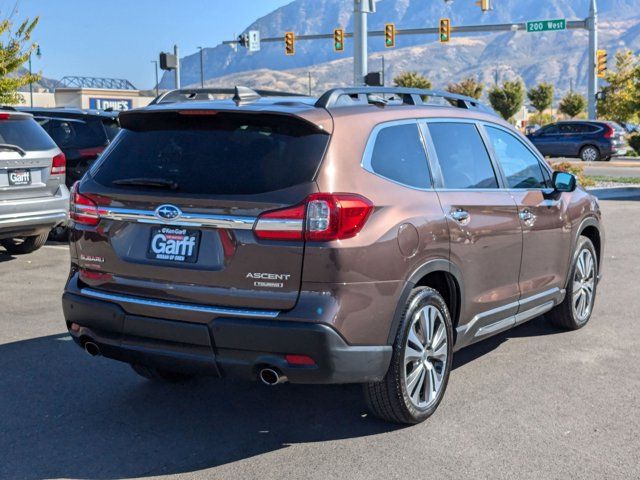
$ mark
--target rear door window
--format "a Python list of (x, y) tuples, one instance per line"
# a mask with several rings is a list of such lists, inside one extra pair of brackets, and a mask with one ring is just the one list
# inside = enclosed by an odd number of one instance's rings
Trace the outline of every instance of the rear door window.
[(486, 130), (492, 144), (495, 153), (507, 180), (508, 188), (517, 189), (541, 189), (547, 187), (547, 183), (543, 174), (542, 168), (536, 156), (519, 140), (511, 134), (501, 129), (489, 126), (486, 126)]
[(407, 186), (418, 188), (431, 188), (431, 179), (428, 167), (427, 159), (417, 123), (402, 124), (383, 127), (377, 134), (371, 156), (370, 163), (370, 170), (378, 175)]
[(0, 144), (17, 146), (27, 151), (49, 150), (57, 146), (55, 144), (44, 129), (30, 116), (22, 115), (12, 115), (7, 119), (0, 119)]
[(443, 179), (444, 188), (451, 189), (479, 189), (498, 188), (498, 182), (488, 153), (476, 126), (470, 123), (455, 123), (449, 122), (445, 123), (429, 122), (428, 128), (436, 153)]
[(192, 115), (173, 112), (129, 114), (121, 119), (122, 131), (112, 148), (102, 158), (93, 175), (96, 181), (104, 185), (127, 188), (118, 184), (125, 180), (144, 178), (171, 182), (182, 193), (219, 195), (265, 193), (312, 181), (323, 157), (330, 136), (304, 121), (283, 115), (259, 114), (216, 113)]

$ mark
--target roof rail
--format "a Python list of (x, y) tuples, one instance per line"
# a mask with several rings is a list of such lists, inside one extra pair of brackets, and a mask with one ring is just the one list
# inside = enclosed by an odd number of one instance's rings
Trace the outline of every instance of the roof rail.
[(236, 103), (244, 103), (257, 100), (262, 97), (306, 97), (307, 95), (298, 93), (259, 89), (251, 89), (247, 87), (239, 86), (232, 88), (189, 88), (173, 90), (168, 91), (160, 95), (153, 100), (149, 105), (172, 103), (187, 101), (201, 101), (214, 100), (213, 96), (226, 95), (231, 95)]
[(495, 114), (493, 110), (474, 98), (444, 91), (399, 87), (349, 87), (347, 88), (338, 88), (327, 91), (319, 98), (314, 106), (325, 109), (342, 106), (355, 106), (361, 104), (374, 104), (379, 106), (391, 103), (381, 101), (380, 95), (389, 95), (398, 97), (403, 105), (429, 105), (423, 98), (427, 97), (435, 97), (444, 99), (457, 108), (473, 109)]

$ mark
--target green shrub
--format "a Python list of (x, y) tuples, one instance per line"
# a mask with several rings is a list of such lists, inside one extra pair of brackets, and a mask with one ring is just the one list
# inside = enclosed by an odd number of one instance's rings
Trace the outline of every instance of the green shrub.
[(568, 172), (576, 176), (577, 180), (580, 185), (584, 187), (588, 187), (595, 186), (595, 182), (584, 174), (584, 169), (581, 165), (575, 164), (568, 162), (549, 162), (549, 164), (554, 171)]
[(640, 133), (635, 133), (637, 134), (630, 135), (628, 138), (628, 142), (630, 147), (636, 152), (640, 153)]

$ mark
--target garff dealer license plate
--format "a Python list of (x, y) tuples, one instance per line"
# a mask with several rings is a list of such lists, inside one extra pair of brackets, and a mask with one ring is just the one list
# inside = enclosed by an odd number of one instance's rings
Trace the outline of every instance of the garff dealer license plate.
[(151, 228), (151, 236), (147, 253), (147, 259), (186, 263), (194, 263), (197, 261), (200, 239), (200, 232), (197, 231), (171, 227)]
[(24, 169), (9, 169), (7, 173), (8, 173), (9, 183), (10, 186), (25, 186), (31, 184), (31, 174), (30, 170)]

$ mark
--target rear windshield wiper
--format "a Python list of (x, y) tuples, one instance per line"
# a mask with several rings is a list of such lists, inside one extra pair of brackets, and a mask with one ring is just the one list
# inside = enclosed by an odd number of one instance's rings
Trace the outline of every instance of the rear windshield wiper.
[(171, 180), (160, 178), (152, 178), (138, 177), (136, 178), (130, 178), (115, 180), (112, 183), (116, 185), (144, 186), (158, 188), (164, 188), (174, 190), (178, 189), (179, 186), (177, 182)]
[(12, 150), (18, 152), (21, 156), (25, 156), (27, 152), (19, 146), (10, 144), (0, 144), (0, 150), (4, 149), (5, 150)]

